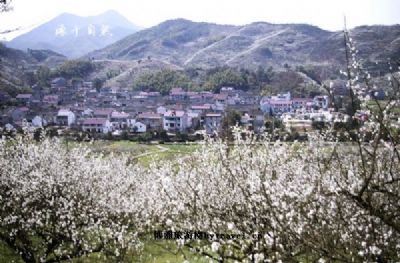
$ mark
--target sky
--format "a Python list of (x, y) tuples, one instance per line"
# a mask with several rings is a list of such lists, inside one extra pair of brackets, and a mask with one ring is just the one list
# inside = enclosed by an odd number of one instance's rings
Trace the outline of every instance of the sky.
[(12, 0), (13, 11), (5, 13), (0, 13), (0, 32), (17, 28), (22, 29), (11, 34), (0, 34), (0, 39), (8, 39), (27, 31), (65, 12), (83, 16), (97, 15), (108, 10), (116, 10), (136, 25), (145, 28), (156, 25), (168, 19), (183, 18), (199, 22), (209, 22), (223, 24), (241, 25), (259, 21), (274, 23), (305, 23), (315, 25), (323, 29), (334, 31), (343, 29), (344, 21), (346, 15), (347, 27), (351, 28), (361, 25), (384, 24), (400, 24), (400, 0), (271, 0), (33, 0)]

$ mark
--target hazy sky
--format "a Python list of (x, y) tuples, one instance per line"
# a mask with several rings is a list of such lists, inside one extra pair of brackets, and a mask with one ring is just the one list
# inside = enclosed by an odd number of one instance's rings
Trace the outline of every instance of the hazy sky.
[[(400, 24), (400, 0), (272, 0), (12, 0), (14, 11), (0, 14), (0, 31), (21, 27), (27, 30), (51, 19), (64, 12), (85, 16), (99, 14), (110, 9), (114, 9), (122, 14), (135, 24), (144, 27), (150, 27), (168, 19), (183, 18), (198, 21), (240, 25), (257, 21), (264, 21), (274, 23), (309, 23), (328, 30), (339, 30), (343, 28), (343, 18), (346, 14), (349, 29), (357, 25), (385, 24)], [(3, 33), (0, 38), (5, 38)]]

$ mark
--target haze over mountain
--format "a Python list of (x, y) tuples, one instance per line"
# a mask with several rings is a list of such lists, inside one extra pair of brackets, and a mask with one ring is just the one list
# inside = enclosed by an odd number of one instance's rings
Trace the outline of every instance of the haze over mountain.
[[(249, 68), (272, 66), (276, 68), (283, 68), (287, 66), (302, 66), (307, 65), (329, 67), (335, 67), (344, 63), (345, 58), (342, 32), (331, 32), (306, 24), (273, 24), (262, 22), (258, 22), (242, 26), (222, 25), (207, 23), (198, 23), (183, 19), (177, 19), (164, 22), (156, 26), (133, 34), (100, 50), (90, 53), (86, 56), (97, 59), (111, 59), (124, 60), (141, 59), (149, 57), (171, 63), (181, 67), (193, 67), (197, 66), (210, 67), (228, 65)], [(389, 57), (393, 59), (400, 58), (400, 24), (391, 26), (364, 26), (355, 28), (350, 31), (360, 51), (360, 56), (368, 63), (385, 60)]]
[(76, 58), (96, 49), (102, 48), (121, 39), (126, 36), (138, 31), (140, 28), (132, 24), (131, 22), (115, 11), (108, 11), (97, 16), (82, 17), (67, 13), (62, 14), (48, 22), (36, 28), (29, 32), (17, 37), (11, 41), (7, 43), (7, 46), (24, 50), (27, 49), (49, 49), (62, 54), (70, 58)]

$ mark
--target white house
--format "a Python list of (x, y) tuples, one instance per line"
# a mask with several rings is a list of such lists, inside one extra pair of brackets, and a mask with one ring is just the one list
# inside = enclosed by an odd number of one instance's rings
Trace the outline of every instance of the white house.
[(57, 125), (70, 127), (73, 123), (75, 123), (76, 118), (74, 113), (68, 109), (60, 109), (57, 114), (56, 119), (56, 121)]
[(35, 116), (32, 120), (31, 122), (33, 127), (40, 128), (41, 128), (47, 125), (46, 119), (45, 121), (41, 116)]
[(290, 92), (282, 94), (278, 94), (277, 96), (273, 96), (263, 97), (260, 102), (260, 109), (265, 113), (282, 113), (291, 111), (292, 107), (292, 101)]
[(110, 121), (108, 119), (104, 118), (87, 118), (89, 119), (85, 119), (82, 124), (82, 130), (85, 131), (95, 133), (107, 133), (112, 131), (112, 125)]
[(143, 123), (132, 119), (129, 119), (128, 122), (128, 126), (130, 130), (138, 133), (142, 133), (146, 132), (146, 124)]
[(120, 112), (114, 111), (111, 115), (111, 122), (113, 126), (114, 129), (124, 129), (128, 127), (128, 122), (129, 114), (124, 112)]
[(185, 131), (188, 125), (188, 116), (186, 112), (184, 111), (180, 111), (170, 110), (166, 112), (165, 111), (163, 118), (163, 126), (164, 130), (169, 131)]

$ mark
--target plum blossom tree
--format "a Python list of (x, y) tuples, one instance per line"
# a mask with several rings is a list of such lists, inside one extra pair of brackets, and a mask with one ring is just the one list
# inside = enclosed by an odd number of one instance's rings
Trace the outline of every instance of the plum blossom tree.
[[(83, 147), (68, 149), (60, 141), (48, 139), (36, 144), (29, 135), (28, 138), (19, 137), (14, 140), (1, 141), (0, 150), (0, 239), (18, 254), (26, 262), (55, 262), (83, 256), (89, 253), (101, 251), (112, 258), (120, 258), (127, 249), (136, 245), (135, 238), (136, 230), (140, 228), (135, 223), (135, 217), (128, 217), (124, 210), (124, 205), (129, 199), (121, 198), (121, 191), (135, 188), (135, 180), (128, 179), (141, 172), (126, 165), (127, 159), (122, 157), (107, 157), (95, 156)], [(130, 213), (134, 212), (134, 202), (130, 206)]]

